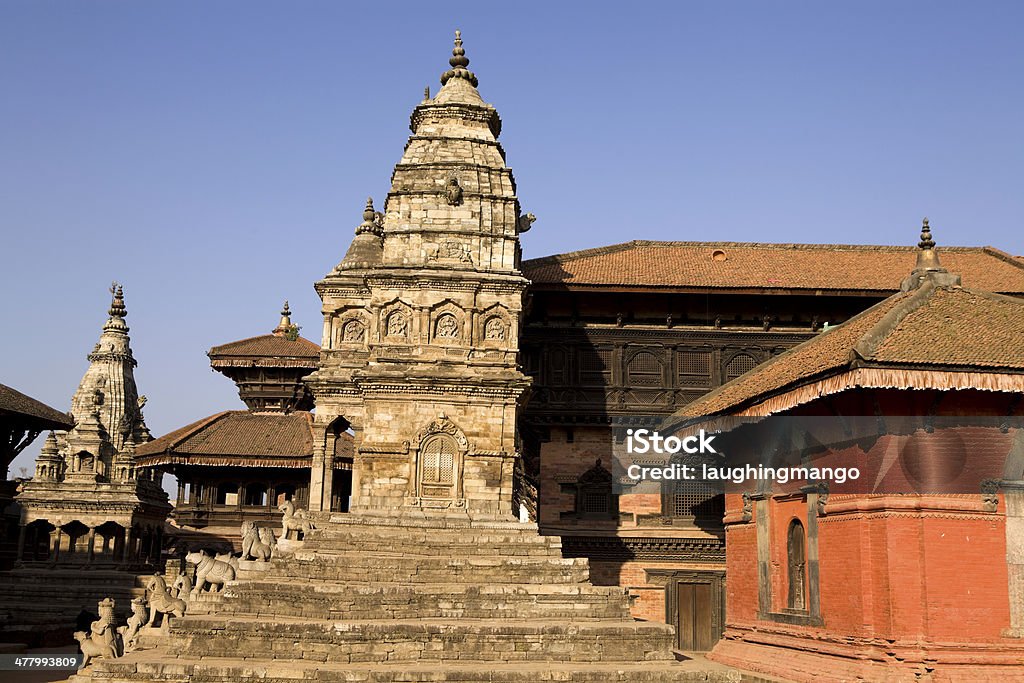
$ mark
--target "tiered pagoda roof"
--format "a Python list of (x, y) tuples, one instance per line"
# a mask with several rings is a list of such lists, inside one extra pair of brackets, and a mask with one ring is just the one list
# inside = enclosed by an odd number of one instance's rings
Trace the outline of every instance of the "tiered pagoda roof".
[[(678, 415), (695, 417), (719, 415), (760, 416), (780, 412), (825, 395), (856, 387), (919, 389), (972, 389), (1019, 392), (1024, 390), (1024, 299), (1008, 296), (961, 285), (961, 275), (953, 275), (941, 264), (926, 220), (918, 248), (918, 265), (909, 277), (904, 278), (902, 290), (856, 316), (771, 359), (747, 373), (686, 406)], [(943, 248), (942, 261), (979, 266), (978, 260), (986, 258), (981, 250), (970, 252), (974, 258), (951, 259)], [(968, 272), (988, 284), (994, 284), (990, 272), (975, 270)], [(1018, 285), (1001, 279), (1004, 288)]]
[[(897, 291), (906, 273), (908, 260), (913, 258), (914, 248), (902, 246), (651, 241), (637, 240), (621, 244), (525, 260), (522, 269), (535, 289), (584, 289), (643, 288), (655, 290), (686, 291), (725, 290), (842, 291), (886, 294)], [(991, 247), (942, 247), (943, 261), (952, 272), (960, 273), (967, 282), (982, 290), (1007, 294), (1024, 294), (1024, 260)]]

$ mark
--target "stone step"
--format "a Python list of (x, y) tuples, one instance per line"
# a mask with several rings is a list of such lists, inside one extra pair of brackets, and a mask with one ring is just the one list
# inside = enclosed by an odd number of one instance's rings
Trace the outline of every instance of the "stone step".
[(617, 620), (585, 621), (557, 621), (494, 619), (465, 619), (454, 622), (427, 619), (343, 621), (318, 621), (280, 617), (271, 620), (249, 615), (188, 616), (173, 621), (166, 651), (191, 659), (229, 655), (244, 658), (268, 658), (341, 663), (376, 662), (410, 662), (466, 660), (500, 662), (529, 661), (546, 662), (670, 661), (674, 631), (664, 623)]
[(163, 683), (235, 683), (248, 680), (258, 680), (262, 683), (294, 683), (298, 681), (321, 683), (543, 683), (551, 682), (568, 683), (738, 683), (742, 680), (739, 672), (705, 660), (644, 662), (576, 663), (547, 663), (518, 662), (510, 664), (477, 661), (377, 664), (296, 663), (265, 659), (247, 660), (211, 657), (195, 662), (187, 662), (171, 657), (154, 657), (145, 653), (134, 653), (116, 660), (98, 660), (83, 672), (69, 679), (69, 683), (138, 683), (142, 681), (159, 681)]
[(401, 583), (530, 583), (575, 584), (589, 581), (589, 566), (585, 558), (515, 557), (502, 558), (465, 556), (433, 557), (398, 555), (391, 556), (351, 551), (336, 555), (323, 555), (301, 550), (293, 557), (272, 560), (266, 570), (254, 571), (240, 568), (237, 579), (278, 579), (315, 580), (319, 582), (356, 582), (383, 581)]
[(355, 547), (367, 552), (397, 552), (416, 555), (434, 555), (473, 554), (503, 556), (514, 555), (561, 556), (561, 541), (559, 537), (540, 536), (536, 532), (517, 531), (461, 529), (408, 529), (351, 524), (347, 525), (336, 525), (311, 531), (304, 541), (305, 550), (324, 553), (349, 550)]
[(327, 619), (401, 619), (420, 618), (599, 619), (630, 619), (629, 599), (624, 588), (616, 587), (596, 587), (589, 584), (495, 584), (491, 585), (453, 584), (326, 584), (319, 582), (275, 582), (256, 580), (229, 584), (224, 591), (224, 601), (218, 610), (225, 614), (252, 614), (262, 616), (288, 616)]

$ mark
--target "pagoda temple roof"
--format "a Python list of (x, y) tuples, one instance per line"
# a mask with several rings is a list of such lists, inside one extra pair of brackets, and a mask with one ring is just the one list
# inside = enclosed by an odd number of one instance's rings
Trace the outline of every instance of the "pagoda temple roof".
[(245, 367), (287, 367), (316, 368), (319, 360), (320, 346), (298, 335), (298, 328), (291, 323), (289, 303), (284, 301), (279, 324), (271, 333), (247, 338), (212, 347), (208, 353), (213, 368)]
[[(522, 263), (522, 270), (535, 290), (581, 290), (638, 289), (680, 291), (792, 290), (889, 294), (899, 290), (901, 282), (914, 263), (915, 247), (905, 246), (791, 244), (723, 242), (636, 241), (527, 260)], [(942, 259), (948, 269), (961, 275), (965, 284), (982, 290), (1010, 294), (1024, 294), (1024, 260), (991, 247), (942, 247)]]
[[(199, 420), (139, 446), (136, 452), (136, 464), (147, 467), (172, 464), (280, 467), (310, 467), (313, 449), (313, 415), (305, 410), (286, 413), (254, 413), (247, 411), (224, 411)], [(352, 456), (352, 435), (342, 434), (337, 455)]]
[(293, 340), (276, 334), (265, 334), (215, 346), (208, 352), (213, 367), (248, 366), (266, 365), (276, 367), (305, 367), (316, 368), (319, 360), (320, 347), (311, 341), (300, 336)]
[(37, 429), (69, 430), (74, 426), (74, 419), (68, 414), (57, 410), (41, 402), (6, 385), (0, 384), (0, 416), (32, 424)]
[[(921, 275), (918, 285), (889, 297), (856, 316), (779, 355), (684, 407), (677, 415), (681, 417), (697, 417), (727, 414), (735, 416), (762, 416), (786, 410), (823, 396), (856, 387), (911, 389), (967, 389), (1020, 392), (1024, 390), (1024, 304), (1022, 299), (960, 286), (957, 278), (944, 270)], [(953, 261), (943, 248), (943, 263)]]

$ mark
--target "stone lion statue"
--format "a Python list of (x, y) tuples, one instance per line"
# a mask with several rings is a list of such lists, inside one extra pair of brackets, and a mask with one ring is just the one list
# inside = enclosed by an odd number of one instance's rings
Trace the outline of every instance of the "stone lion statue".
[(241, 552), (241, 560), (270, 561), (276, 541), (272, 530), (268, 528), (258, 528), (253, 520), (242, 523), (241, 532), (242, 537)]

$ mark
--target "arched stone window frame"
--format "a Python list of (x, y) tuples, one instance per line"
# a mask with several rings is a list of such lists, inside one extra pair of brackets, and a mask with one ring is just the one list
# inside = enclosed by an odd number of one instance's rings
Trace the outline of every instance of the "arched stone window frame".
[[(442, 414), (417, 433), (414, 446), (410, 449), (414, 474), (413, 480), (414, 484), (412, 493), (415, 504), (425, 500), (445, 500), (455, 507), (464, 505), (463, 488), (463, 468), (469, 449), (469, 444), (464, 432), (453, 422)], [(440, 484), (424, 478), (424, 472), (425, 458), (431, 456), (430, 448), (437, 443), (448, 444), (452, 448), (451, 484)]]

